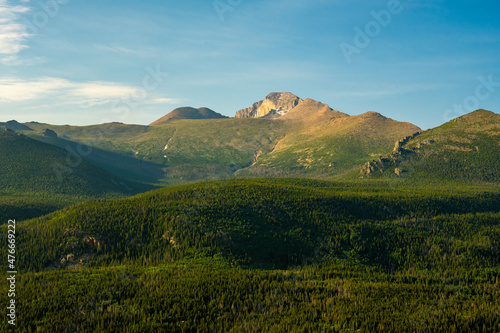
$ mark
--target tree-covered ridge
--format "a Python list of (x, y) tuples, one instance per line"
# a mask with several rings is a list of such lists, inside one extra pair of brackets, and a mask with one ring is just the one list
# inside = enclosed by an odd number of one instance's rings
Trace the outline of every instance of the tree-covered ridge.
[[(293, 179), (256, 179), (215, 182), (162, 189), (121, 200), (96, 200), (65, 209), (40, 218), (16, 224), (20, 293), (17, 299), (30, 300), (21, 304), (18, 312), (25, 314), (21, 325), (25, 331), (38, 329), (142, 332), (147, 331), (200, 332), (219, 331), (336, 332), (369, 331), (397, 332), (406, 331), (433, 332), (496, 332), (500, 327), (499, 311), (500, 193), (497, 187), (395, 188), (373, 185)], [(0, 250), (4, 257), (6, 247), (3, 239)], [(7, 296), (4, 290), (0, 290), (1, 299)]]
[(117, 197), (139, 193), (139, 188), (135, 185), (109, 173), (62, 149), (29, 138), (21, 134), (8, 130), (0, 132), (0, 188), (1, 197), (0, 202), (0, 217), (4, 223), (9, 218), (24, 219), (42, 215), (76, 202), (80, 202), (93, 197)]
[(299, 180), (241, 180), (192, 185), (158, 190), (126, 199), (87, 202), (23, 224), (19, 229), (20, 239), (30, 245), (19, 259), (25, 269), (40, 271), (52, 265), (59, 267), (59, 261), (71, 252), (98, 264), (128, 260), (157, 264), (195, 254), (212, 255), (219, 253), (229, 260), (241, 265), (252, 267), (280, 268), (291, 267), (312, 260), (318, 260), (319, 251), (327, 251), (321, 255), (351, 260), (392, 270), (425, 263), (425, 268), (438, 268), (458, 260), (461, 266), (478, 264), (475, 257), (466, 257), (430, 260), (433, 252), (426, 242), (434, 237), (451, 252), (463, 245), (471, 251), (482, 251), (484, 264), (493, 265), (499, 260), (495, 255), (497, 234), (491, 230), (498, 222), (498, 206), (500, 195), (498, 189), (485, 190), (481, 189), (464, 191), (448, 190), (392, 191), (376, 187), (368, 187), (363, 191), (351, 189), (334, 183)]

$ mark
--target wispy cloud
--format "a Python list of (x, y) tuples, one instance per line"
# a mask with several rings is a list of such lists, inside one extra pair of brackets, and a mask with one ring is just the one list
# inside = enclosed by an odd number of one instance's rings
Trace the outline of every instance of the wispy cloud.
[(116, 44), (111, 44), (113, 45), (97, 45), (96, 48), (115, 53), (128, 55), (132, 56), (136, 56), (141, 58), (145, 58), (152, 57), (155, 53), (157, 51), (151, 48), (145, 49), (139, 48), (135, 49), (127, 47), (115, 45)]
[(68, 94), (70, 98), (68, 102), (90, 107), (97, 105), (105, 104), (111, 101), (133, 95), (137, 90), (136, 88), (108, 82), (98, 81), (100, 82), (80, 83), (74, 83), (68, 82)]
[(4, 78), (0, 80), (0, 101), (17, 102), (33, 100), (48, 96), (68, 87), (68, 81), (62, 79), (52, 78), (45, 78), (35, 81), (28, 81), (12, 78)]
[(144, 104), (164, 104), (173, 105), (177, 104), (182, 103), (186, 100), (178, 98), (153, 98), (155, 99), (151, 99), (144, 102)]
[(33, 66), (43, 64), (48, 62), (46, 58), (42, 57), (26, 58), (21, 58), (16, 55), (10, 55), (4, 57), (0, 59), (0, 62), (5, 65), (12, 66)]
[[(60, 78), (46, 77), (31, 81), (14, 78), (0, 78), (0, 102), (24, 102), (51, 99), (52, 103), (78, 105), (82, 107), (90, 107), (110, 103), (122, 99), (126, 99), (137, 94), (140, 88), (109, 82), (99, 81), (79, 83)], [(175, 104), (180, 100), (173, 98), (154, 98), (156, 99), (145, 100), (144, 103), (155, 104)]]
[[(29, 46), (26, 45), (26, 40), (30, 35), (27, 31), (27, 26), (20, 22), (20, 15), (29, 11), (29, 7), (25, 5), (12, 5), (6, 0), (0, 0), (0, 61), (5, 64), (10, 64), (15, 62), (18, 53)], [(25, 3), (28, 1), (20, 1)]]

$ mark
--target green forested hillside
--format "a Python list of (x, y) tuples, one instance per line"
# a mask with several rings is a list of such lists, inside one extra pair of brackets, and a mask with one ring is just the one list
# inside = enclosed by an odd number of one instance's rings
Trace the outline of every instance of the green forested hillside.
[(26, 137), (13, 131), (5, 130), (0, 133), (0, 186), (0, 217), (4, 224), (8, 218), (16, 218), (20, 220), (42, 215), (73, 203), (83, 201), (93, 197), (118, 197), (138, 193), (140, 189), (136, 186), (98, 168), (64, 150), (55, 147)]
[[(376, 182), (369, 184), (338, 183), (293, 179), (216, 181), (215, 182), (162, 189), (125, 199), (91, 201), (17, 225), (17, 265), (20, 271), (20, 298), (31, 296), (31, 302), (20, 305), (19, 312), (27, 314), (20, 324), (24, 329), (105, 331), (110, 329), (127, 332), (162, 331), (186, 332), (203, 331), (351, 332), (355, 331), (414, 332), (496, 332), (500, 327), (500, 294), (498, 286), (500, 257), (500, 190), (496, 187), (391, 188)], [(0, 251), (3, 255), (6, 247), (3, 240)]]

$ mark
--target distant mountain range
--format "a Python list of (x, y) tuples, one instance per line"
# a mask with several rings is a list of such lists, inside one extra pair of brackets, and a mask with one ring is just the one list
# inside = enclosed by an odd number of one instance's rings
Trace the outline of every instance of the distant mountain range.
[[(237, 112), (235, 118), (228, 118), (210, 109), (185, 107), (176, 109), (147, 126), (116, 123), (88, 126), (61, 126), (33, 122), (21, 124), (15, 121), (0, 123), (0, 128), (18, 133), (13, 141), (8, 141), (6, 137), (13, 137), (13, 133), (4, 134), (2, 155), (7, 156), (7, 161), (25, 161), (35, 165), (43, 165), (65, 159), (64, 154), (71, 153), (82, 159), (82, 172), (76, 172), (52, 190), (62, 193), (76, 187), (86, 193), (87, 186), (95, 192), (123, 192), (117, 184), (133, 184), (142, 183), (145, 188), (209, 180), (249, 177), (302, 177), (326, 179), (422, 181), (429, 179), (433, 181), (454, 181), (472, 183), (499, 183), (499, 169), (500, 116), (492, 112), (480, 110), (451, 121), (439, 127), (425, 131), (410, 123), (395, 121), (373, 111), (353, 116), (334, 110), (327, 105), (311, 99), (302, 99), (290, 93), (271, 93), (261, 101)], [(49, 184), (48, 191), (54, 186), (54, 172), (50, 167), (37, 169), (32, 175), (41, 184)], [(3, 167), (13, 180), (21, 171), (7, 163)], [(17, 189), (20, 185), (13, 181), (2, 186)], [(22, 140), (30, 143), (18, 149), (13, 147)], [(78, 152), (83, 144), (92, 147), (82, 154)], [(42, 152), (54, 146), (58, 147), (51, 155)], [(52, 157), (56, 150), (61, 157)]]

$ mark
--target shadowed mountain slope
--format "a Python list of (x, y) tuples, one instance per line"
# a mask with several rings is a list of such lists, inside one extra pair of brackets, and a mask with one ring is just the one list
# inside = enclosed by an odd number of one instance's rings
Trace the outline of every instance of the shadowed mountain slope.
[(31, 139), (21, 134), (9, 130), (0, 131), (0, 168), (1, 172), (0, 183), (0, 218), (4, 221), (8, 218), (24, 219), (61, 208), (69, 204), (90, 198), (101, 197), (117, 197), (134, 194), (139, 192), (136, 186), (95, 166), (72, 154), (60, 148)]

